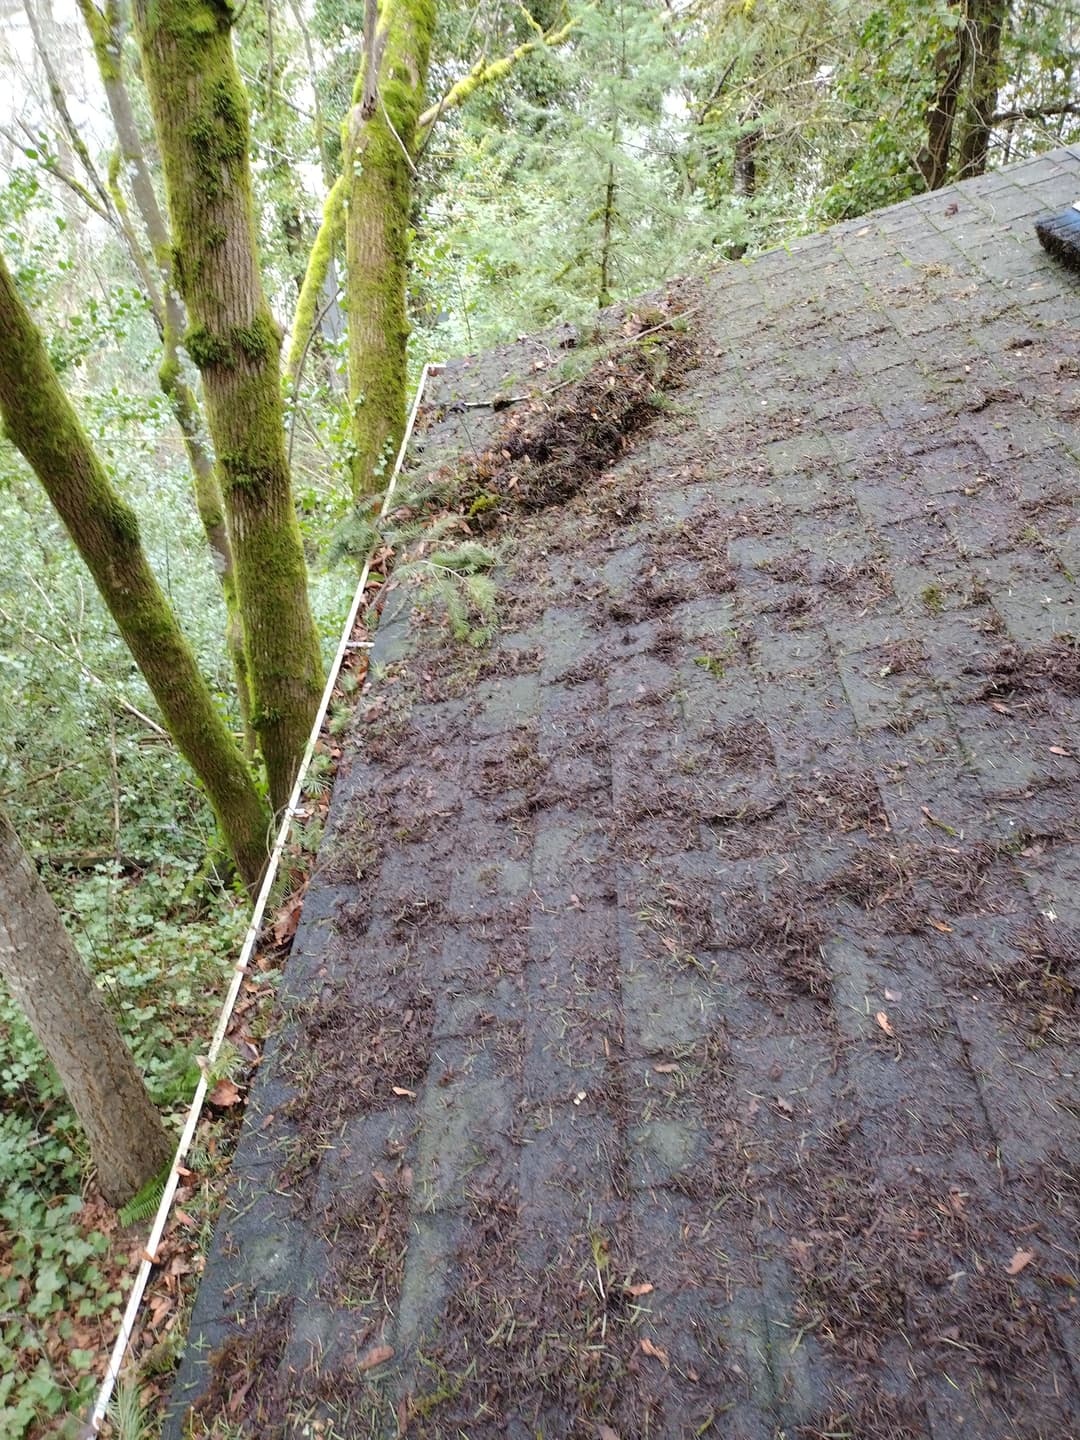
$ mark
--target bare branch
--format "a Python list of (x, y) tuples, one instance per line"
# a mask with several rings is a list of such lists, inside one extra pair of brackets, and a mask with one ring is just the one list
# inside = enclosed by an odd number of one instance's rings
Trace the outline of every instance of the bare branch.
[(1021, 121), (1035, 121), (1058, 116), (1080, 114), (1080, 101), (1069, 101), (1058, 104), (1042, 107), (1022, 107), (997, 113), (992, 116), (989, 123), (994, 126)]

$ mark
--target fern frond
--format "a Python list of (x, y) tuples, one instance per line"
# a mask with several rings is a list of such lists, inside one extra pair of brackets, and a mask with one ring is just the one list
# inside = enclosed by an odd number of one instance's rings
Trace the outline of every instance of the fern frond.
[(436, 542), (444, 536), (460, 527), (460, 518), (452, 513), (439, 517), (433, 521), (426, 517), (407, 520), (386, 530), (384, 537), (397, 551), (420, 538)]
[(166, 1166), (142, 1186), (138, 1192), (119, 1210), (119, 1220), (122, 1227), (127, 1227), (147, 1219), (155, 1214), (162, 1198), (171, 1167), (171, 1160)]
[(327, 553), (327, 565), (332, 566), (345, 560), (350, 560), (363, 562), (382, 539), (380, 532), (367, 518), (354, 510), (334, 527)]
[(109, 1417), (118, 1440), (150, 1440), (151, 1434), (149, 1419), (140, 1399), (140, 1389), (137, 1379), (129, 1374), (123, 1374), (118, 1380), (109, 1408)]
[(464, 541), (452, 549), (434, 552), (428, 557), (431, 564), (467, 575), (493, 568), (498, 562), (498, 558), (494, 551), (476, 541)]

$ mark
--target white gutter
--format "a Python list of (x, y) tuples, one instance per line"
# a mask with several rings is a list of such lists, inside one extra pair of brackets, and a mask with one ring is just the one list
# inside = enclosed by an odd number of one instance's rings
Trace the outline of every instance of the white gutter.
[[(288, 803), (233, 974), (190, 1108), (147, 1242), (139, 1268), (101, 1386), (83, 1434), (96, 1437), (103, 1422), (133, 1334), (135, 1323), (170, 1213), (183, 1168), (207, 1094), (207, 1075), (220, 1050), (262, 925), (265, 908), (276, 878), (278, 867), (301, 796), (304, 780), (318, 741), (346, 651), (366, 642), (351, 642), (351, 635), (361, 606), (370, 571), (370, 557), (365, 562)], [(442, 366), (424, 363), (403, 438), (380, 511), (380, 518), (387, 512), (404, 460), (429, 375), (440, 373)]]

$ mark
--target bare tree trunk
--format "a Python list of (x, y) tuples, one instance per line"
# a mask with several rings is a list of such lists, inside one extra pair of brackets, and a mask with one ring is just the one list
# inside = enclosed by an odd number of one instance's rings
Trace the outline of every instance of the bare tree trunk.
[(952, 0), (953, 6), (962, 8), (963, 18), (948, 43), (942, 46), (935, 58), (935, 69), (941, 78), (936, 96), (927, 116), (927, 141), (917, 160), (929, 191), (941, 188), (950, 179), (950, 161), (960, 92), (969, 57), (966, 0)]
[[(761, 136), (761, 128), (756, 127), (746, 129), (736, 138), (734, 155), (733, 184), (734, 193), (751, 200), (757, 193), (757, 151)], [(757, 117), (752, 113), (741, 121), (745, 125), (749, 124)]]
[(264, 293), (257, 260), (249, 158), (249, 109), (232, 50), (233, 9), (207, 0), (137, 0), (136, 27), (165, 176), (174, 243), (175, 275), (192, 324), (184, 344), (202, 374), (208, 418), (218, 463), (233, 554), (254, 711), (253, 722), (267, 770), (274, 808), (285, 806), (321, 694), (322, 669), (318, 638), (309, 603), (303, 547), (291, 493), (279, 375), (280, 337)]
[[(614, 158), (609, 160), (602, 217), (603, 221), (601, 247), (599, 287), (597, 301), (598, 308), (603, 308), (613, 303), (610, 289), (616, 188)], [(612, 135), (613, 147), (617, 142), (617, 130)]]
[(1001, 78), (1001, 49), (1003, 29), (1007, 16), (1006, 0), (969, 0), (971, 44), (973, 52), (969, 107), (961, 137), (958, 179), (983, 174), (987, 164), (993, 117), (997, 109), (999, 85)]
[(16, 291), (6, 266), (0, 257), (0, 411), (8, 435), (34, 469), (88, 567), (122, 635), (159, 704), (171, 736), (204, 785), (240, 874), (250, 889), (256, 886), (266, 862), (269, 819), (244, 761), (225, 726), (189, 646), (146, 560), (135, 514), (116, 494), (49, 362), (41, 337)]
[(88, 1140), (102, 1194), (113, 1206), (125, 1203), (169, 1162), (174, 1149), (114, 1020), (66, 932), (58, 912), (5, 813), (0, 808), (0, 974), (56, 1071)]

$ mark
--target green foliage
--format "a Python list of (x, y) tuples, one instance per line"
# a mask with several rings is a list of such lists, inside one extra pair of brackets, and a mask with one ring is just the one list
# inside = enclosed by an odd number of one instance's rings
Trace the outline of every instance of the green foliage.
[[(83, 957), (96, 975), (159, 1105), (171, 1113), (186, 1105), (199, 1075), (193, 1056), (205, 1046), (245, 916), (226, 886), (199, 876), (215, 841), (214, 819), (175, 752), (140, 714), (155, 719), (154, 703), (40, 487), (10, 446), (0, 444), (0, 786)], [(81, 278), (75, 232), (52, 223), (51, 202), (34, 185), (0, 191), (1, 242), (43, 314), (89, 433), (124, 501), (135, 504), (145, 545), (227, 712), (231, 675), (222, 644), (224, 613), (171, 420), (153, 381), (157, 344), (144, 307), (133, 299), (121, 257), (105, 246), (95, 258), (101, 284), (89, 289)], [(5, 991), (0, 1006), (0, 1435), (21, 1437), (63, 1411), (84, 1408), (94, 1388), (75, 1330), (87, 1322), (117, 1325), (123, 1300), (105, 1263), (109, 1243), (81, 1214), (86, 1150), (55, 1074)], [(331, 598), (327, 628), (336, 629), (341, 600)]]
[(155, 1214), (161, 1202), (171, 1167), (166, 1167), (160, 1173), (149, 1180), (140, 1189), (119, 1211), (120, 1224), (125, 1227), (147, 1220)]
[(73, 1348), (63, 1378), (54, 1373), (42, 1340), (46, 1326), (61, 1336), (74, 1334), (77, 1323), (101, 1314), (119, 1320), (120, 1292), (109, 1289), (101, 1264), (108, 1247), (105, 1236), (86, 1232), (77, 1217), (83, 1201), (78, 1191), (80, 1163), (71, 1150), (57, 1143), (35, 1157), (35, 1171), (42, 1193), (23, 1182), (27, 1166), (25, 1147), (33, 1137), (22, 1135), (23, 1156), (14, 1156), (2, 1140), (11, 1138), (11, 1116), (0, 1116), (0, 1225), (12, 1237), (0, 1273), (0, 1434), (20, 1440), (38, 1420), (89, 1401), (95, 1382), (88, 1372), (94, 1356)]
[(141, 1402), (138, 1378), (130, 1374), (123, 1374), (118, 1380), (109, 1409), (109, 1419), (115, 1430), (116, 1440), (151, 1440), (156, 1430)]
[(415, 338), (417, 353), (436, 355), (474, 349), (558, 320), (582, 320), (596, 307), (604, 273), (614, 299), (651, 289), (666, 276), (690, 269), (730, 238), (730, 217), (687, 184), (682, 153), (695, 128), (683, 100), (688, 67), (675, 32), (679, 23), (664, 8), (638, 2), (584, 7), (573, 41), (543, 57), (540, 94), (535, 83), (536, 61), (523, 62), (494, 92), (483, 92), (445, 123), (456, 130), (452, 175), (426, 195), (414, 256), (413, 305), (427, 330)]
[(487, 644), (496, 632), (498, 621), (495, 584), (488, 571), (499, 562), (494, 551), (476, 542), (466, 541), (450, 549), (437, 551), (399, 566), (395, 573), (399, 580), (414, 578), (418, 580), (422, 603), (444, 610), (454, 640), (480, 648)]
[(327, 555), (327, 564), (334, 565), (346, 559), (362, 564), (380, 539), (380, 532), (361, 508), (353, 508), (333, 529)]
[[(43, 1335), (73, 1333), (73, 1323), (101, 1317), (111, 1326), (119, 1322), (122, 1299), (103, 1264), (109, 1242), (81, 1219), (84, 1157), (80, 1135), (57, 1081), (23, 1019), (7, 995), (0, 992), (0, 1232), (4, 1237), (0, 1278), (0, 1404), (0, 1434), (22, 1437), (44, 1416), (86, 1404), (94, 1388), (76, 1352), (68, 1356), (64, 1371), (54, 1373), (45, 1356)], [(184, 890), (194, 871), (193, 856), (182, 871), (146, 874), (137, 882), (104, 865), (72, 885), (70, 875), (55, 892), (71, 934), (95, 973), (158, 1104), (179, 1119), (199, 1077), (194, 1055), (211, 1025), (244, 923), (244, 911), (222, 896), (207, 908), (202, 919), (194, 922), (184, 905)], [(160, 1194), (160, 1179), (151, 1193), (141, 1191), (120, 1219), (126, 1225), (152, 1214)]]
[(434, 551), (427, 558), (427, 563), (436, 568), (447, 569), (462, 575), (473, 575), (482, 573), (494, 567), (498, 562), (495, 552), (488, 547), (473, 541), (465, 541), (448, 550)]

